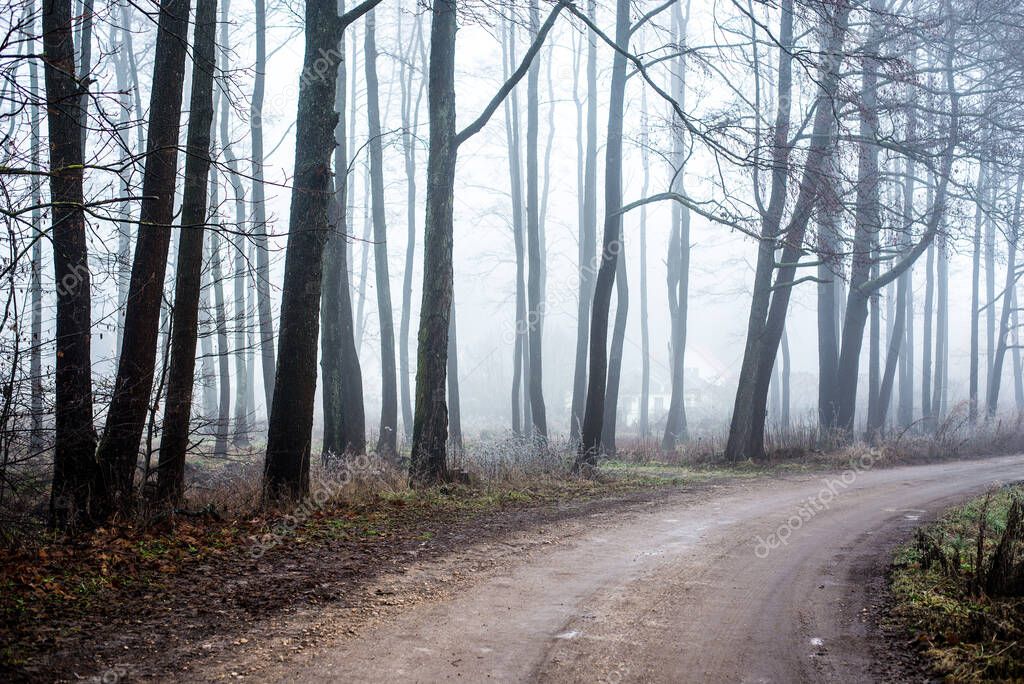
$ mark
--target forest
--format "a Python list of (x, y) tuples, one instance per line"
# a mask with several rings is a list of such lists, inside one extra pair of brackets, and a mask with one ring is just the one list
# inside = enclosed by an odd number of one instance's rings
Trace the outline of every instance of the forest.
[[(1015, 256), (1024, 169), (1017, 139), (1021, 67), (1017, 2), (669, 2), (655, 6), (485, 5), (243, 6), (164, 2), (152, 9), (82, 1), (11, 5), (4, 32), (4, 218), (3, 495), (7, 499), (39, 494), (40, 479), (48, 476), (51, 525), (96, 524), (135, 507), (141, 497), (178, 504), (187, 493), (189, 461), (245, 454), (262, 461), (263, 489), (270, 498), (308, 494), (310, 461), (369, 451), (403, 466), (418, 484), (452, 479), (452, 453), (495, 436), (517, 436), (517, 449), (571, 451), (575, 471), (592, 468), (624, 438), (670, 453), (691, 439), (728, 435), (720, 449), (725, 460), (764, 460), (771, 435), (807, 428), (822, 442), (877, 439), (903, 430), (933, 431), (960, 412), (969, 426), (998, 418), (1004, 376), (1023, 405)], [(460, 357), (484, 369), (464, 425), (460, 397)], [(688, 370), (736, 392), (709, 410), (713, 390), (688, 389)], [(696, 322), (701, 346), (718, 358), (688, 367), (687, 343)], [(461, 346), (456, 332), (457, 290), (467, 291)], [(814, 374), (818, 393), (792, 386)]]
[(533, 478), (578, 487), (604, 487), (620, 471), (647, 473), (651, 466), (758, 470), (809, 458), (908, 462), (1014, 454), (1024, 443), (1024, 397), (1017, 255), (1024, 196), (1024, 6), (1019, 0), (635, 0), (5, 0), (0, 16), (0, 299), (0, 540), (4, 545), (70, 543), (110, 530), (323, 510), (338, 481), (375, 479), (388, 496), (469, 490)]

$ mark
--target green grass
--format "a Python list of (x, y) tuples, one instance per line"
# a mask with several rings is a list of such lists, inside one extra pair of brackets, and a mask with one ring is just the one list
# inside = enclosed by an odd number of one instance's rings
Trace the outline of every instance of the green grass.
[(935, 523), (920, 529), (914, 541), (899, 548), (895, 554), (891, 577), (891, 589), (894, 601), (892, 615), (897, 624), (912, 633), (936, 673), (951, 682), (1024, 680), (1024, 600), (1018, 595), (987, 595), (983, 588), (998, 544), (1003, 537), (1012, 503), (1024, 494), (1020, 488), (1000, 490), (950, 509)]

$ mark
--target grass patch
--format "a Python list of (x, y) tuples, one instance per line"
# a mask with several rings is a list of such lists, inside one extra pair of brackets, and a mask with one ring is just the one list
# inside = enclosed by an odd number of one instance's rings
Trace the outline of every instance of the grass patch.
[(1024, 488), (1016, 486), (997, 490), (949, 510), (937, 522), (919, 529), (914, 540), (897, 550), (890, 579), (894, 605), (891, 616), (898, 625), (912, 633), (936, 673), (949, 681), (966, 682), (1024, 679), (1024, 514)]

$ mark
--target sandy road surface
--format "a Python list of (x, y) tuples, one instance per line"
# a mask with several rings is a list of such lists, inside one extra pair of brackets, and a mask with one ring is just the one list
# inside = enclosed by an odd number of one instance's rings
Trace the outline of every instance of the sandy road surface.
[[(881, 586), (879, 578), (893, 545), (942, 508), (995, 483), (1024, 480), (1024, 456), (970, 462), (846, 473), (760, 480), (695, 503), (672, 497), (531, 554), (444, 600), (419, 604), (358, 634), (322, 644), (300, 662), (283, 663), (260, 674), (260, 680), (382, 682), (484, 681), (627, 682), (725, 682), (874, 681), (892, 676), (877, 666), (879, 638), (869, 628), (865, 610)], [(771, 549), (756, 540), (788, 534), (787, 542)]]

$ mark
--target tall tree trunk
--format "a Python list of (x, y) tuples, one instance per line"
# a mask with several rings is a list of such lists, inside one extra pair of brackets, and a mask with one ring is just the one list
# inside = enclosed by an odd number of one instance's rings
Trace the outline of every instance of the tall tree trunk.
[(213, 216), (211, 220), (212, 237), (211, 252), (211, 277), (214, 293), (214, 311), (215, 327), (218, 341), (217, 352), (219, 376), (218, 388), (219, 396), (214, 449), (214, 457), (223, 458), (228, 455), (228, 447), (230, 424), (231, 392), (230, 363), (227, 316), (223, 283), (224, 279), (219, 235), (216, 214), (218, 181), (217, 183), (214, 170), (211, 174), (210, 193)]
[(970, 322), (969, 381), (969, 420), (972, 425), (976, 423), (978, 415), (979, 377), (979, 362), (980, 342), (979, 325), (981, 250), (981, 237), (984, 212), (983, 206), (986, 189), (988, 165), (983, 161), (980, 166), (976, 190), (974, 229), (972, 244), (972, 280)]
[(880, 213), (878, 123), (877, 81), (881, 35), (881, 0), (872, 0), (870, 24), (864, 50), (859, 129), (861, 141), (858, 146), (858, 165), (850, 278), (836, 377), (837, 393), (836, 428), (845, 436), (851, 434), (854, 427), (859, 369), (865, 327), (869, 317), (869, 415), (877, 398), (879, 349), (878, 340), (879, 329), (877, 291), (867, 289), (868, 282), (877, 280), (877, 247), (882, 226)]
[(213, 314), (213, 306), (210, 299), (211, 281), (209, 275), (209, 248), (203, 253), (204, 263), (199, 306), (199, 325), (198, 332), (200, 344), (202, 387), (203, 397), (201, 414), (204, 421), (212, 421), (216, 419), (218, 402), (215, 357), (213, 342), (213, 336), (215, 332), (215, 320)]
[[(666, 271), (671, 332), (669, 347), (671, 358), (671, 395), (661, 447), (665, 451), (674, 451), (679, 441), (686, 439), (688, 433), (685, 406), (685, 356), (687, 333), (690, 245), (690, 209), (675, 202), (672, 208)], [(676, 134), (672, 136), (672, 153), (671, 162), (673, 174), (672, 191), (685, 195), (685, 172), (686, 150), (682, 134), (681, 122), (676, 121)], [(687, 0), (684, 14), (681, 2), (672, 7), (672, 29), (678, 43), (686, 44), (691, 0)], [(675, 61), (675, 73), (672, 82), (672, 95), (681, 108), (685, 107), (686, 55), (682, 53)]]
[(186, 150), (186, 161), (171, 331), (171, 343), (167, 391), (157, 477), (157, 495), (160, 500), (176, 504), (183, 497), (185, 461), (188, 443), (194, 381), (199, 315), (199, 301), (202, 282), (203, 246), (207, 213), (207, 188), (210, 163), (210, 132), (213, 119), (213, 76), (215, 69), (216, 0), (197, 0), (193, 54), (193, 71)]
[(432, 5), (431, 42), (428, 89), (428, 107), (430, 127), (426, 195), (423, 292), (420, 315), (414, 422), (410, 475), (415, 483), (441, 482), (448, 478), (446, 443), (448, 432), (448, 415), (445, 395), (448, 349), (448, 330), (452, 301), (453, 275), (452, 255), (454, 184), (457, 147), (455, 124), (455, 66), (456, 0), (435, 0)]
[[(410, 380), (409, 341), (411, 323), (413, 280), (415, 262), (417, 194), (416, 143), (415, 132), (418, 128), (420, 108), (424, 87), (424, 78), (416, 79), (417, 71), (413, 67), (415, 60), (415, 46), (423, 50), (422, 25), (418, 16), (414, 16), (414, 37), (409, 40), (409, 46), (400, 68), (403, 132), (402, 136), (407, 188), (406, 200), (407, 240), (404, 266), (399, 342), (399, 374), (403, 430), (408, 441), (412, 438), (412, 410)], [(402, 11), (399, 15), (399, 40), (403, 40), (401, 29)], [(418, 82), (415, 98), (413, 94), (413, 80)]]
[(839, 223), (843, 204), (839, 196), (836, 161), (833, 157), (822, 183), (823, 188), (819, 214), (817, 245), (818, 266), (817, 305), (818, 358), (818, 417), (820, 438), (826, 444), (833, 438), (837, 419), (838, 403), (836, 380), (838, 374), (839, 340), (836, 321), (840, 318), (837, 309), (838, 293), (844, 268), (839, 243)]
[(366, 0), (339, 18), (335, 0), (307, 0), (305, 10), (305, 53), (297, 105), (295, 162), (283, 285), (276, 379), (270, 417), (264, 474), (264, 491), (269, 498), (300, 497), (308, 493), (311, 440), (317, 373), (316, 367), (323, 252), (329, 233), (328, 214), (331, 197), (331, 165), (337, 116), (334, 112), (337, 71), (341, 56), (336, 49), (346, 27), (381, 1)]
[(915, 316), (914, 311), (913, 269), (908, 269), (903, 276), (906, 280), (906, 309), (904, 353), (901, 354), (901, 362), (906, 359), (906, 366), (901, 370), (900, 387), (899, 425), (905, 429), (913, 423), (914, 409), (915, 384), (914, 371), (915, 344), (914, 325)]
[(190, 0), (161, 0), (153, 73), (158, 74), (161, 87), (152, 89), (140, 219), (126, 311), (124, 341), (105, 429), (96, 456), (103, 474), (105, 492), (103, 514), (132, 507), (134, 475), (153, 384), (159, 323), (173, 216), (183, 79)]
[(933, 337), (934, 285), (934, 247), (930, 246), (927, 252), (926, 271), (926, 284), (923, 317), (924, 315), (923, 333), (921, 390), (922, 402), (922, 418), (924, 429), (930, 429), (932, 414), (932, 391), (931, 384), (933, 376), (932, 369)]
[[(995, 282), (996, 276), (995, 253), (995, 237), (996, 229), (994, 219), (990, 216), (985, 219), (984, 247), (985, 251), (986, 331), (986, 396), (988, 396), (993, 380), (993, 367), (996, 343), (996, 308), (995, 301), (996, 297)], [(1000, 191), (998, 179), (994, 179), (989, 188), (993, 207)]]
[(79, 97), (79, 121), (83, 158), (87, 149), (88, 122), (89, 84), (92, 79), (92, 42), (94, 11), (94, 0), (83, 0), (81, 7), (81, 22), (79, 30), (80, 54), (78, 80), (80, 92)]
[[(900, 426), (906, 428), (912, 424), (914, 412), (914, 349), (913, 268), (908, 268), (902, 276), (905, 306), (904, 310), (905, 318), (903, 322), (906, 338), (904, 346), (905, 352), (900, 355), (901, 364), (899, 422)], [(902, 222), (904, 231), (910, 230), (914, 220), (914, 203), (916, 162), (913, 156), (908, 156), (905, 162), (905, 172), (903, 188), (903, 201)], [(910, 141), (916, 139), (916, 120), (915, 111), (916, 103), (913, 99), (908, 113), (907, 136)], [(911, 58), (916, 64), (916, 58)]]
[[(31, 214), (32, 236), (31, 270), (29, 287), (31, 318), (30, 384), (31, 430), (29, 448), (33, 455), (40, 453), (46, 444), (43, 429), (44, 393), (42, 369), (42, 320), (43, 314), (42, 291), (42, 252), (44, 236), (42, 210), (42, 197), (41, 134), (40, 107), (36, 106), (30, 109), (30, 168), (36, 175), (31, 182), (31, 201), (34, 208)], [(40, 89), (37, 60), (32, 58), (29, 62), (30, 95), (34, 98), (45, 98), (45, 94)], [(32, 37), (31, 50), (36, 52), (38, 31), (36, 20), (34, 16), (26, 32)]]
[[(511, 393), (512, 421), (512, 433), (519, 434), (528, 429), (529, 419), (528, 397), (524, 391), (524, 382), (527, 339), (526, 286), (524, 204), (522, 185), (522, 173), (518, 94), (514, 90), (504, 102), (505, 123), (508, 154), (512, 218), (513, 243), (516, 261), (515, 290), (516, 309), (515, 314), (515, 330), (513, 344), (513, 373)], [(507, 78), (516, 62), (515, 22), (508, 21), (504, 23), (503, 42), (503, 71)]]
[(936, 254), (937, 258), (936, 277), (937, 281), (936, 324), (935, 378), (933, 387), (932, 412), (936, 423), (944, 418), (945, 413), (946, 381), (948, 358), (948, 258), (945, 238), (939, 241)]
[[(534, 435), (541, 440), (547, 440), (547, 426), (542, 383), (542, 318), (543, 313), (542, 290), (542, 251), (540, 227), (538, 177), (538, 143), (539, 109), (538, 88), (540, 63), (535, 58), (530, 67), (527, 79), (527, 158), (526, 163), (527, 185), (526, 201), (527, 213), (527, 251), (529, 267), (527, 289), (528, 308), (529, 386), (530, 409)], [(535, 39), (539, 28), (539, 15), (538, 0), (530, 0), (529, 17), (531, 39)]]
[(781, 399), (780, 422), (780, 430), (784, 432), (788, 432), (790, 428), (791, 398), (791, 357), (788, 336), (788, 331), (784, 330), (781, 345), (782, 354), (781, 375)]
[[(130, 116), (132, 109), (132, 86), (138, 89), (131, 76), (129, 54), (132, 50), (130, 18), (127, 2), (122, 2), (120, 17), (122, 25), (120, 30), (121, 38), (117, 56), (114, 60), (116, 81), (120, 96), (119, 129), (118, 133), (120, 145), (119, 163), (124, 170), (121, 174), (120, 190), (123, 197), (128, 197), (130, 193), (128, 168), (132, 165), (132, 150), (127, 133), (131, 125)], [(127, 301), (131, 269), (131, 203), (126, 200), (119, 209), (117, 260), (117, 323), (115, 353), (115, 359), (120, 357), (123, 335), (124, 313)], [(140, 154), (144, 150), (141, 146), (137, 149)]]
[(246, 303), (246, 280), (247, 260), (245, 251), (246, 241), (246, 223), (245, 193), (238, 161), (233, 151), (230, 123), (231, 102), (228, 96), (229, 90), (227, 79), (231, 50), (229, 29), (230, 25), (230, 0), (224, 0), (221, 5), (219, 50), (221, 59), (221, 76), (219, 121), (221, 145), (228, 169), (228, 174), (234, 202), (234, 229), (230, 240), (233, 269), (233, 354), (235, 373), (234, 427), (232, 437), (233, 446), (244, 448), (250, 445), (250, 413), (247, 399), (250, 383), (248, 374), (246, 333), (248, 325)]
[(1012, 309), (1011, 326), (1012, 355), (1015, 398), (1016, 409), (1019, 415), (1024, 409), (1024, 380), (1020, 347), (1020, 338), (1019, 315), (1017, 304), (1017, 296), (1016, 287), (1012, 292), (1012, 300), (1011, 305)]
[[(209, 171), (209, 195), (210, 199), (209, 222), (212, 235), (209, 256), (210, 261), (211, 283), (213, 294), (213, 320), (217, 341), (218, 391), (218, 403), (215, 426), (214, 457), (225, 458), (228, 454), (231, 402), (231, 388), (230, 349), (228, 333), (228, 320), (223, 282), (224, 282), (223, 262), (221, 253), (219, 181), (217, 168), (214, 164)], [(216, 130), (211, 135), (211, 151), (217, 147)], [(215, 97), (214, 104), (216, 111), (217, 101)]]
[[(760, 243), (744, 358), (741, 373), (744, 381), (738, 386), (725, 457), (733, 461), (749, 458), (760, 460), (764, 458), (764, 425), (768, 386), (783, 329), (796, 268), (810, 216), (817, 203), (825, 162), (830, 156), (833, 143), (833, 123), (832, 104), (838, 88), (838, 72), (842, 62), (835, 57), (842, 54), (851, 6), (845, 1), (837, 4), (827, 20), (822, 63), (819, 70), (817, 102), (810, 143), (794, 208), (785, 231), (779, 232), (785, 201), (789, 155), (788, 138), (790, 111), (791, 75), (785, 72), (779, 73), (779, 109), (773, 145), (773, 164), (771, 200), (764, 215), (762, 231), (764, 238)], [(784, 235), (786, 245), (782, 257), (783, 266), (778, 269), (772, 286), (777, 238)], [(780, 56), (780, 64), (785, 61), (791, 66), (788, 56)]]
[(909, 284), (909, 280), (904, 273), (896, 282), (896, 305), (890, 332), (885, 364), (880, 383), (877, 400), (869, 413), (866, 432), (869, 440), (875, 440), (884, 430), (898, 364), (898, 360), (902, 360), (901, 353), (901, 347), (905, 336), (904, 327), (906, 323), (907, 292)]
[[(596, 37), (588, 30), (587, 37), (586, 77), (587, 82), (585, 167), (583, 173), (582, 211), (579, 229), (579, 290), (577, 316), (577, 334), (570, 422), (570, 439), (574, 444), (579, 441), (582, 426), (587, 386), (587, 350), (589, 342), (589, 317), (595, 284), (597, 229), (597, 96)], [(588, 0), (587, 11), (591, 20), (596, 21), (596, 0)]]
[[(585, 411), (576, 463), (576, 469), (590, 469), (596, 466), (597, 453), (602, 437), (608, 364), (607, 354), (608, 322), (612, 288), (614, 284), (620, 247), (622, 194), (622, 156), (624, 113), (626, 82), (626, 57), (617, 50), (613, 58), (609, 96), (607, 133), (605, 151), (605, 213), (601, 259), (596, 282), (591, 316), (589, 366)], [(614, 40), (619, 50), (628, 50), (630, 27), (630, 4), (628, 0), (616, 0), (616, 26)]]
[(452, 309), (450, 314), (447, 361), (447, 382), (449, 414), (449, 439), (454, 450), (461, 451), (464, 447), (461, 420), (461, 404), (458, 374), (458, 351), (456, 317), (456, 311), (453, 297)]
[[(991, 384), (988, 388), (986, 412), (990, 420), (996, 415), (1004, 362), (1014, 297), (1013, 293), (1019, 276), (1016, 266), (1016, 256), (1021, 216), (1021, 205), (1024, 188), (1024, 165), (1017, 173), (1017, 181), (1012, 219), (1007, 232), (1007, 264), (1003, 291), (1000, 296), (1002, 297), (1002, 309), (996, 335), (996, 346), (992, 365)], [(994, 307), (994, 299), (989, 307)]]
[[(869, 373), (868, 392), (868, 416), (876, 412), (881, 379), (881, 298), (882, 294), (880, 290), (874, 292), (870, 298), (869, 309), (869, 354), (868, 369)], [(879, 267), (878, 260), (880, 256), (877, 238), (873, 247), (873, 262), (871, 270), (872, 278), (877, 278), (879, 274)]]
[(46, 109), (48, 124), (51, 222), (56, 300), (55, 423), (54, 466), (49, 514), (51, 525), (62, 528), (88, 522), (94, 518), (99, 478), (94, 457), (96, 438), (93, 426), (93, 407), (91, 369), (91, 308), (90, 277), (84, 216), (83, 157), (72, 32), (71, 0), (43, 0), (42, 24)]
[(552, 10), (519, 67), (491, 100), (480, 117), (457, 135), (455, 131), (455, 95), (454, 91), (456, 11), (454, 0), (437, 0), (432, 6), (431, 41), (428, 92), (430, 135), (427, 174), (423, 296), (421, 306), (413, 439), (410, 469), (410, 477), (416, 485), (447, 480), (446, 444), (448, 435), (448, 415), (445, 391), (449, 350), (449, 322), (452, 304), (453, 276), (452, 257), (454, 178), (458, 146), (481, 130), (509, 93), (521, 79), (565, 4), (560, 3)]
[(601, 436), (601, 448), (603, 453), (613, 457), (616, 453), (616, 440), (618, 409), (618, 399), (621, 381), (621, 374), (629, 300), (626, 263), (621, 233), (620, 234), (615, 279), (616, 295), (616, 312), (613, 327), (612, 338), (608, 361), (608, 375), (604, 406), (603, 426)]
[(252, 171), (252, 217), (254, 244), (256, 252), (256, 297), (260, 339), (259, 344), (266, 408), (269, 414), (273, 393), (276, 370), (274, 348), (274, 332), (270, 288), (271, 277), (270, 270), (264, 183), (263, 120), (262, 115), (267, 65), (266, 46), (266, 0), (254, 0), (255, 18), (255, 39), (256, 59), (254, 85), (250, 108)]
[[(347, 192), (350, 185), (348, 177), (348, 148), (345, 127), (347, 112), (347, 67), (344, 60), (338, 66), (335, 108), (338, 118), (335, 133), (336, 145), (334, 155), (335, 186), (329, 221), (333, 226), (324, 253), (321, 342), (323, 387), (322, 397), (324, 418), (323, 460), (349, 453), (362, 453), (365, 449), (365, 421), (361, 368), (355, 344), (350, 282), (348, 272), (349, 217)], [(344, 0), (338, 0), (338, 12), (344, 13)], [(345, 40), (339, 42), (339, 53), (343, 54)]]
[[(372, 224), (372, 215), (370, 210), (371, 202), (371, 180), (368, 162), (363, 167), (363, 225), (361, 261), (358, 292), (359, 298), (356, 319), (356, 341), (357, 349), (361, 349), (366, 320), (365, 316), (366, 292), (369, 269), (369, 255), (373, 248), (371, 240)], [(354, 108), (353, 115), (358, 112)]]
[(370, 168), (374, 246), (374, 259), (381, 351), (382, 383), (382, 403), (377, 452), (386, 457), (393, 457), (397, 451), (397, 419), (398, 408), (395, 341), (387, 247), (387, 230), (384, 199), (383, 160), (378, 92), (376, 32), (375, 12), (371, 11), (367, 16), (364, 33), (365, 57), (364, 61), (367, 86), (368, 145)]
[[(650, 352), (647, 281), (647, 206), (641, 206), (640, 224), (640, 274), (639, 278), (640, 298), (641, 360), (641, 388), (639, 402), (638, 431), (641, 438), (646, 439), (649, 434), (649, 417), (648, 413), (650, 386)], [(647, 197), (649, 189), (649, 141), (646, 94), (646, 90), (642, 92), (641, 134), (641, 155), (643, 179), (641, 193), (641, 197)]]

